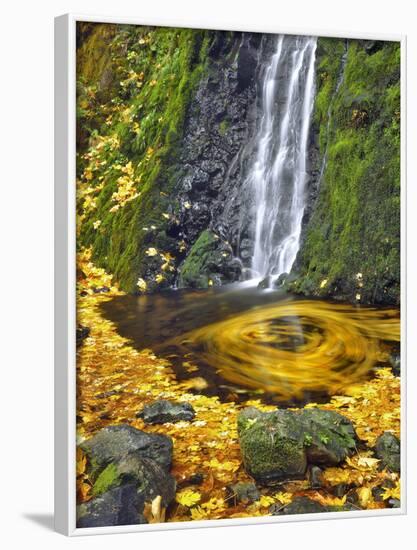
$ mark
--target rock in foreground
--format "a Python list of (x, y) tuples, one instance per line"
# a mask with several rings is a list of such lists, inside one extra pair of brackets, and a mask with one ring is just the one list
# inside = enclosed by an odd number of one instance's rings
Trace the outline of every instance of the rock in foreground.
[(139, 505), (138, 504), (139, 499), (135, 484), (127, 484), (115, 488), (77, 507), (77, 528), (113, 526), (120, 525), (130, 525), (147, 523), (143, 515), (138, 512)]
[(270, 507), (269, 512), (273, 515), (283, 515), (304, 514), (315, 513), (332, 512), (347, 511), (352, 509), (352, 507), (348, 505), (342, 506), (325, 506), (307, 497), (297, 497), (289, 504), (284, 506), (279, 504), (275, 504)]
[(157, 434), (148, 434), (127, 425), (122, 425), (105, 428), (81, 445), (88, 458), (88, 476), (93, 483), (92, 492), (93, 498), (77, 507), (77, 527), (93, 527), (147, 523), (145, 505), (157, 506), (157, 513), (164, 517), (165, 510), (175, 497), (176, 483), (169, 471), (172, 458), (172, 443), (171, 438)]
[(401, 463), (400, 454), (400, 447), (401, 449), (400, 440), (395, 435), (390, 432), (384, 432), (377, 440), (375, 446), (375, 454), (381, 461), (381, 466), (382, 466), (393, 472), (400, 472)]
[(348, 419), (335, 412), (318, 409), (309, 409), (297, 411), (281, 410), (265, 413), (251, 407), (243, 410), (238, 416), (238, 431), (242, 455), (246, 471), (258, 482), (266, 484), (273, 482), (304, 477), (308, 464), (319, 465), (336, 465), (355, 452), (357, 437), (352, 424)]
[(167, 400), (159, 400), (145, 406), (136, 416), (142, 418), (148, 424), (162, 424), (168, 422), (189, 421), (193, 420), (195, 416), (195, 412), (192, 406), (188, 403), (177, 403)]
[(98, 467), (107, 466), (110, 462), (118, 461), (133, 451), (137, 451), (141, 457), (153, 460), (165, 469), (169, 470), (172, 460), (172, 454), (173, 448), (172, 441), (168, 436), (157, 434), (149, 434), (140, 430), (136, 429), (131, 426), (123, 425), (110, 426), (103, 429), (90, 439), (82, 443), (81, 447), (90, 459), (91, 463)]

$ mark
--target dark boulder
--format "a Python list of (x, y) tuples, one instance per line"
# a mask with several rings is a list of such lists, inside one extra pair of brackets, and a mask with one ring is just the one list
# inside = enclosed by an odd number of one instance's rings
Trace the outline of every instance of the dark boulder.
[(165, 469), (169, 470), (172, 460), (172, 456), (173, 446), (172, 441), (168, 436), (157, 434), (149, 434), (136, 429), (131, 426), (123, 425), (110, 426), (103, 429), (91, 438), (83, 442), (80, 446), (89, 458), (93, 468), (102, 468), (113, 462), (117, 462), (126, 456), (132, 451), (136, 451), (141, 458), (145, 458), (153, 460)]
[(239, 503), (249, 504), (259, 500), (260, 496), (260, 492), (256, 486), (254, 482), (238, 482), (238, 483), (231, 485), (227, 487), (227, 498), (229, 502), (233, 505), (237, 505)]
[(305, 409), (299, 415), (306, 435), (305, 439), (307, 459), (310, 464), (323, 465), (337, 465), (349, 456), (353, 454), (356, 448), (357, 437), (352, 423), (344, 416), (332, 411), (317, 409)]
[(257, 288), (262, 289), (267, 289), (271, 288), (273, 282), (273, 278), (269, 275), (259, 282)]
[(77, 527), (79, 528), (142, 524), (147, 523), (144, 517), (139, 511), (142, 508), (139, 496), (135, 484), (128, 484), (114, 488), (101, 495), (96, 497), (85, 503), (81, 504), (77, 507)]
[(269, 511), (271, 515), (282, 515), (305, 514), (315, 513), (334, 512), (347, 511), (353, 509), (351, 505), (337, 506), (326, 506), (307, 497), (296, 497), (290, 504), (284, 505), (277, 503), (273, 504), (270, 508)]
[(308, 464), (317, 465), (337, 465), (355, 452), (357, 437), (351, 422), (340, 414), (320, 409), (309, 409), (297, 411), (281, 410), (265, 413), (253, 408), (246, 408), (238, 415), (238, 431), (241, 450), (246, 471), (260, 483), (267, 483), (289, 479), (304, 478)]
[(379, 436), (375, 444), (375, 454), (381, 461), (381, 466), (393, 472), (400, 472), (401, 464), (400, 452), (401, 450), (400, 440), (395, 435), (390, 432), (385, 432), (380, 436)]
[(296, 497), (290, 504), (283, 506), (282, 504), (278, 503), (273, 504), (268, 511), (273, 515), (282, 515), (303, 514), (314, 513), (327, 512), (329, 509), (318, 502), (306, 497)]
[(322, 487), (324, 482), (323, 475), (323, 471), (320, 467), (316, 466), (312, 466), (309, 471), (309, 477), (310, 485), (312, 489), (318, 489)]
[(392, 353), (390, 357), (389, 361), (391, 365), (392, 371), (395, 376), (400, 376), (401, 372), (401, 362), (400, 353)]
[(187, 403), (177, 403), (167, 400), (158, 400), (151, 404), (145, 405), (141, 411), (137, 413), (137, 417), (141, 418), (148, 424), (162, 424), (168, 422), (191, 421), (195, 416), (195, 412), (192, 406)]
[(76, 329), (76, 343), (77, 347), (82, 344), (83, 341), (89, 336), (90, 332), (90, 328), (82, 325), (78, 325)]
[(93, 494), (98, 495), (102, 494), (115, 487), (133, 483), (137, 489), (136, 501), (140, 504), (143, 509), (144, 502), (152, 502), (157, 496), (161, 496), (163, 506), (166, 508), (173, 499), (175, 495), (176, 484), (174, 478), (153, 460), (141, 458), (139, 451), (133, 451), (119, 461), (111, 463), (105, 468), (101, 472), (97, 477), (93, 486)]

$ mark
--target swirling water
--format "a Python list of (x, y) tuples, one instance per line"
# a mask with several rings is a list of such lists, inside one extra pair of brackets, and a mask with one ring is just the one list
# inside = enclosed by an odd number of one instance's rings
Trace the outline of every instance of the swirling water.
[(115, 323), (120, 334), (130, 339), (138, 349), (150, 348), (171, 362), (179, 379), (203, 378), (207, 383), (207, 392), (225, 398), (231, 393), (242, 396), (256, 394), (280, 403), (298, 402), (321, 398), (340, 392), (345, 388), (368, 378), (376, 366), (388, 364), (390, 350), (396, 347), (400, 337), (399, 311), (395, 309), (383, 309), (334, 303), (328, 301), (297, 299), (277, 290), (266, 293), (252, 286), (245, 288), (237, 286), (198, 291), (184, 290), (167, 292), (146, 296), (121, 296), (102, 304), (105, 316)]

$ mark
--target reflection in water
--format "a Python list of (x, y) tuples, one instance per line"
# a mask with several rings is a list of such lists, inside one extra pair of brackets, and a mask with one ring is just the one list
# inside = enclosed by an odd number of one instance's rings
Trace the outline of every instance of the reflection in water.
[[(246, 390), (265, 392), (275, 400), (293, 402), (310, 398), (315, 395), (330, 395), (340, 392), (344, 388), (367, 377), (375, 365), (384, 360), (388, 342), (399, 342), (400, 334), (399, 311), (394, 309), (376, 309), (311, 300), (296, 300), (281, 292), (260, 292), (257, 288), (234, 288), (212, 289), (208, 291), (175, 291), (140, 297), (122, 296), (102, 304), (106, 317), (115, 322), (120, 334), (132, 340), (138, 349), (151, 348), (157, 353), (170, 359), (180, 379), (201, 376), (209, 383), (209, 392), (225, 397), (231, 387), (238, 391)], [(190, 361), (196, 366), (188, 371)]]

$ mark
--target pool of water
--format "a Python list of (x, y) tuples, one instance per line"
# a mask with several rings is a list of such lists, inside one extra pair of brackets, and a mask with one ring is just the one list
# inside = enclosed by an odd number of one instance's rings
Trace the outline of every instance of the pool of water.
[(151, 348), (156, 354), (168, 359), (172, 364), (178, 379), (194, 381), (195, 390), (219, 397), (223, 400), (238, 400), (261, 396), (264, 401), (290, 405), (295, 405), (308, 401), (322, 401), (335, 394), (342, 393), (346, 387), (369, 378), (377, 367), (387, 365), (391, 351), (398, 346), (400, 335), (399, 310), (355, 306), (326, 301), (301, 299), (278, 290), (261, 290), (252, 284), (245, 283), (206, 290), (170, 290), (151, 295), (117, 297), (101, 305), (105, 317), (115, 323), (119, 333), (130, 340), (137, 349)]

